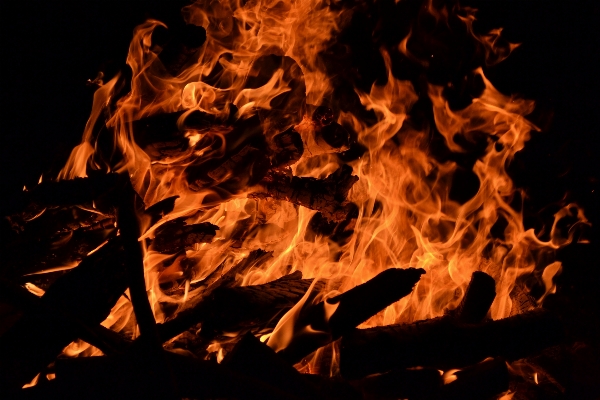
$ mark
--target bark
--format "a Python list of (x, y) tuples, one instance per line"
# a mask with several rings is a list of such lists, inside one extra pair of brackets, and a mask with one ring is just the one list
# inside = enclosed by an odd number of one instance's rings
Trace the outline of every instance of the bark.
[(216, 234), (218, 227), (212, 224), (206, 223), (187, 225), (184, 218), (179, 218), (165, 223), (158, 228), (155, 233), (155, 237), (152, 243), (152, 249), (162, 253), (170, 254), (174, 254), (183, 250), (191, 250), (196, 243), (210, 243)]
[(352, 210), (352, 206), (346, 200), (349, 191), (358, 178), (352, 175), (352, 167), (345, 165), (324, 179), (319, 179), (308, 177), (300, 177), (287, 175), (283, 173), (271, 172), (259, 183), (258, 188), (250, 197), (262, 198), (271, 197), (278, 200), (283, 200), (315, 210), (320, 211), (328, 220), (337, 221), (343, 221)]
[(384, 372), (396, 368), (404, 368), (420, 366), (432, 367), (444, 370), (463, 367), (490, 357), (504, 357), (510, 361), (534, 354), (563, 340), (562, 323), (552, 314), (542, 309), (496, 321), (490, 321), (475, 325), (471, 324), (463, 324), (448, 316), (421, 321), (411, 324), (392, 325), (366, 329), (358, 329), (342, 337), (340, 353), (340, 369), (343, 376), (349, 379), (356, 379), (373, 373)]
[(471, 324), (481, 322), (486, 316), (495, 298), (495, 280), (485, 272), (477, 271), (472, 274), (471, 280), (467, 288), (463, 299), (455, 311), (457, 320), (462, 323)]

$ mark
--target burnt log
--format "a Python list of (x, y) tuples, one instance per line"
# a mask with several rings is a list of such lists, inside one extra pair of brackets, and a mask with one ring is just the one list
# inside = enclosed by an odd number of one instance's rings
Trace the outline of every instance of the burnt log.
[(318, 211), (329, 220), (336, 221), (343, 221), (351, 211), (352, 207), (346, 200), (349, 191), (359, 177), (352, 175), (352, 167), (344, 165), (324, 179), (319, 179), (308, 177), (298, 177), (276, 172), (271, 172), (259, 183), (257, 189), (248, 197), (263, 198), (270, 197), (279, 200), (283, 200)]
[(290, 166), (296, 163), (301, 157), (304, 151), (304, 144), (300, 134), (292, 128), (291, 128), (275, 136), (272, 141), (272, 153), (270, 157), (271, 165), (272, 168), (282, 168)]
[(299, 301), (305, 293), (312, 282), (312, 279), (299, 279), (302, 275), (296, 274), (296, 280), (285, 277), (265, 284), (241, 287), (228, 287), (224, 285), (217, 288), (204, 295), (201, 301), (194, 307), (179, 313), (174, 319), (159, 325), (161, 340), (165, 341), (179, 334), (194, 325), (202, 323), (201, 335), (207, 339), (211, 339), (218, 334), (224, 331), (231, 331), (243, 328), (248, 329), (254, 326), (267, 324)]
[(185, 221), (185, 216), (165, 223), (155, 230), (155, 237), (152, 243), (152, 249), (161, 253), (170, 254), (174, 254), (183, 250), (187, 250), (192, 249), (195, 244), (200, 243), (210, 243), (216, 234), (217, 226), (209, 223), (204, 223), (187, 225)]
[[(425, 271), (421, 269), (400, 269), (392, 268), (382, 272), (372, 279), (351, 289), (345, 293), (304, 309), (294, 326), (295, 334), (290, 344), (285, 348), (279, 351), (278, 355), (292, 364), (299, 362), (303, 358), (324, 345), (337, 339), (386, 307), (412, 292), (413, 288)], [(327, 309), (336, 308), (332, 315), (327, 319)], [(323, 334), (315, 335), (310, 332), (319, 330)], [(305, 333), (307, 327), (312, 328)]]
[[(50, 398), (71, 399), (93, 399), (164, 398), (159, 395), (145, 373), (144, 363), (148, 360), (143, 352), (131, 352), (123, 355), (65, 359), (56, 360), (54, 371), (57, 378), (44, 384), (13, 392), (15, 397), (27, 399), (46, 399)], [(173, 370), (176, 381), (176, 390), (171, 394), (177, 398), (212, 399), (218, 398), (253, 399), (260, 398), (276, 400), (298, 400), (303, 398), (285, 389), (277, 388), (257, 379), (246, 376), (217, 363), (200, 360), (169, 352), (163, 351), (163, 355)]]
[(266, 383), (282, 390), (288, 390), (299, 397), (309, 399), (324, 399), (314, 387), (294, 368), (282, 359), (269, 347), (251, 334), (247, 333), (240, 339), (231, 352), (229, 352), (223, 361), (222, 364), (231, 370)]
[(441, 399), (446, 400), (475, 400), (491, 398), (509, 389), (509, 375), (506, 362), (501, 358), (490, 358), (479, 363), (465, 368), (454, 373), (456, 379), (449, 383), (443, 386), (442, 391)]
[(454, 312), (454, 314), (459, 322), (468, 324), (479, 323), (485, 318), (496, 296), (495, 285), (495, 281), (492, 277), (485, 273), (480, 271), (475, 271), (472, 275), (471, 279), (464, 296), (461, 302)]
[(424, 400), (438, 400), (441, 394), (443, 381), (440, 373), (437, 369), (429, 368), (420, 368), (418, 369), (410, 369), (394, 370), (384, 374), (371, 376), (363, 379), (354, 383), (360, 390), (365, 400), (399, 399)]
[(424, 366), (442, 369), (460, 368), (480, 361), (488, 357), (503, 357), (508, 360), (514, 360), (537, 353), (545, 348), (562, 342), (564, 336), (562, 326), (558, 318), (546, 310), (539, 309), (534, 311), (500, 320), (484, 322), (480, 324), (463, 324), (448, 316), (421, 321), (411, 324), (402, 324), (355, 330), (342, 337), (340, 352), (340, 369), (343, 376), (349, 379), (357, 379), (373, 373), (381, 373), (397, 368)]
[(121, 236), (110, 241), (96, 252), (84, 259), (76, 268), (57, 279), (40, 299), (41, 306), (35, 311), (26, 314), (0, 338), (0, 386), (8, 388), (20, 388), (31, 380), (41, 370), (52, 361), (67, 345), (80, 336), (80, 327), (74, 322), (58, 313), (47, 313), (45, 308), (58, 310), (79, 320), (88, 326), (96, 326), (108, 316), (111, 309), (127, 287), (127, 266), (121, 257), (123, 244)]

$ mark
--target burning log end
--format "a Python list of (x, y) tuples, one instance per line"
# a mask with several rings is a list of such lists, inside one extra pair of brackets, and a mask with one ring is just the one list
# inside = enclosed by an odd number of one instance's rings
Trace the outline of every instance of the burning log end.
[(442, 389), (442, 400), (481, 399), (487, 399), (506, 391), (509, 389), (509, 376), (506, 362), (501, 358), (491, 358), (456, 372), (454, 375), (456, 379), (448, 384), (444, 385)]
[(495, 285), (495, 280), (485, 272), (477, 271), (472, 274), (471, 280), (467, 288), (462, 301), (456, 310), (458, 320), (463, 323), (469, 324), (481, 322), (487, 314), (496, 296)]
[(274, 153), (271, 158), (271, 166), (279, 168), (290, 166), (297, 162), (301, 157), (304, 150), (304, 144), (302, 140), (301, 135), (292, 128), (291, 128), (277, 135), (273, 139), (274, 148)]

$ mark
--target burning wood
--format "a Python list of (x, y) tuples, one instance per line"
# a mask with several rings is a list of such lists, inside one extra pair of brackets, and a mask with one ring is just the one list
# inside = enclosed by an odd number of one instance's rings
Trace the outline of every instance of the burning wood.
[[(197, 1), (184, 8), (184, 22), (178, 30), (151, 19), (136, 28), (127, 61), (129, 67), (97, 89), (82, 144), (76, 148), (56, 181), (46, 180), (23, 194), (25, 211), (8, 217), (11, 239), (3, 243), (2, 302), (24, 314), (0, 336), (0, 376), (3, 390), (43, 397), (113, 397), (113, 387), (122, 397), (324, 399), (452, 399), (496, 396), (509, 389), (506, 360), (515, 361), (565, 341), (565, 312), (559, 307), (538, 307), (558, 287), (553, 279), (563, 267), (552, 255), (575, 237), (560, 234), (587, 222), (581, 210), (572, 205), (559, 210), (550, 225), (549, 239), (525, 226), (525, 207), (515, 207), (518, 192), (505, 168), (536, 127), (525, 118), (533, 109), (532, 102), (498, 93), (480, 67), (505, 57), (513, 47), (474, 32), (474, 9), (431, 4), (411, 10), (404, 1), (381, 8), (391, 16), (415, 12), (415, 22), (400, 29), (367, 3), (355, 7), (304, 0), (276, 4)], [(458, 43), (473, 51), (468, 70), (448, 53)], [(41, 289), (27, 282), (40, 298), (15, 284), (25, 280), (37, 282), (43, 272), (51, 273)], [(69, 348), (79, 338), (97, 348), (86, 347), (76, 359)], [(397, 30), (393, 40), (379, 37)], [(33, 379), (38, 385), (21, 392)], [(462, 97), (457, 108), (452, 96)]]

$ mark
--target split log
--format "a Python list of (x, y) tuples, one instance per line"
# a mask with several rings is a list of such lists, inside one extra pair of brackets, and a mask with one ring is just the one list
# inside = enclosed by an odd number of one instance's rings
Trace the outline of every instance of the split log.
[(479, 363), (465, 368), (454, 373), (455, 380), (443, 386), (441, 399), (446, 400), (466, 400), (470, 399), (474, 400), (491, 398), (509, 389), (509, 376), (506, 362), (501, 358), (490, 358)]
[[(304, 308), (294, 326), (295, 333), (291, 342), (283, 349), (277, 353), (291, 364), (299, 362), (303, 358), (324, 345), (337, 339), (386, 307), (412, 292), (413, 287), (418, 281), (425, 270), (412, 268), (406, 269), (391, 268), (382, 272), (367, 282), (357, 286), (342, 294), (315, 305)], [(336, 307), (332, 315), (328, 319), (326, 309)], [(318, 331), (322, 334), (314, 335), (313, 331)]]
[(296, 163), (301, 157), (304, 151), (304, 144), (300, 134), (292, 128), (291, 128), (275, 136), (272, 141), (272, 153), (270, 157), (271, 163), (271, 168), (282, 168), (290, 166)]
[(256, 191), (248, 197), (263, 198), (271, 197), (278, 200), (283, 200), (315, 210), (320, 211), (328, 220), (341, 221), (345, 219), (352, 208), (346, 200), (349, 191), (359, 177), (351, 175), (353, 169), (346, 164), (324, 179), (292, 176), (281, 173), (270, 172), (259, 184)]
[(227, 354), (222, 364), (231, 370), (257, 380), (262, 381), (276, 388), (283, 390), (287, 390), (301, 398), (312, 399), (324, 399), (314, 387), (294, 368), (279, 357), (274, 351), (251, 334), (247, 333), (240, 339), (231, 352)]
[(563, 340), (562, 324), (554, 315), (544, 310), (536, 310), (531, 312), (499, 320), (486, 322), (476, 325), (462, 324), (446, 316), (409, 324), (392, 325), (366, 329), (358, 329), (342, 337), (340, 353), (340, 369), (343, 376), (349, 379), (356, 379), (373, 373), (384, 372), (396, 368), (405, 368), (419, 366), (428, 366), (445, 370), (463, 367), (490, 357), (503, 357), (509, 360), (515, 360), (538, 352)]
[(185, 216), (165, 223), (155, 230), (155, 237), (152, 243), (152, 249), (165, 254), (174, 254), (183, 250), (187, 250), (192, 249), (195, 244), (200, 243), (210, 243), (216, 234), (217, 226), (209, 223), (204, 223), (189, 225), (185, 223)]
[(439, 370), (431, 368), (420, 368), (416, 369), (394, 370), (384, 374), (371, 376), (363, 379), (354, 383), (361, 391), (365, 400), (401, 399), (422, 400), (439, 400), (442, 387), (442, 377)]
[(76, 268), (59, 278), (40, 299), (42, 306), (39, 310), (25, 315), (0, 338), (0, 378), (3, 387), (15, 387), (20, 388), (31, 380), (38, 372), (52, 361), (69, 343), (78, 338), (80, 330), (77, 325), (68, 319), (44, 311), (46, 307), (65, 312), (89, 326), (99, 325), (109, 314), (111, 309), (127, 287), (127, 267), (120, 256), (123, 246), (121, 237), (116, 237), (96, 252), (84, 259)]

